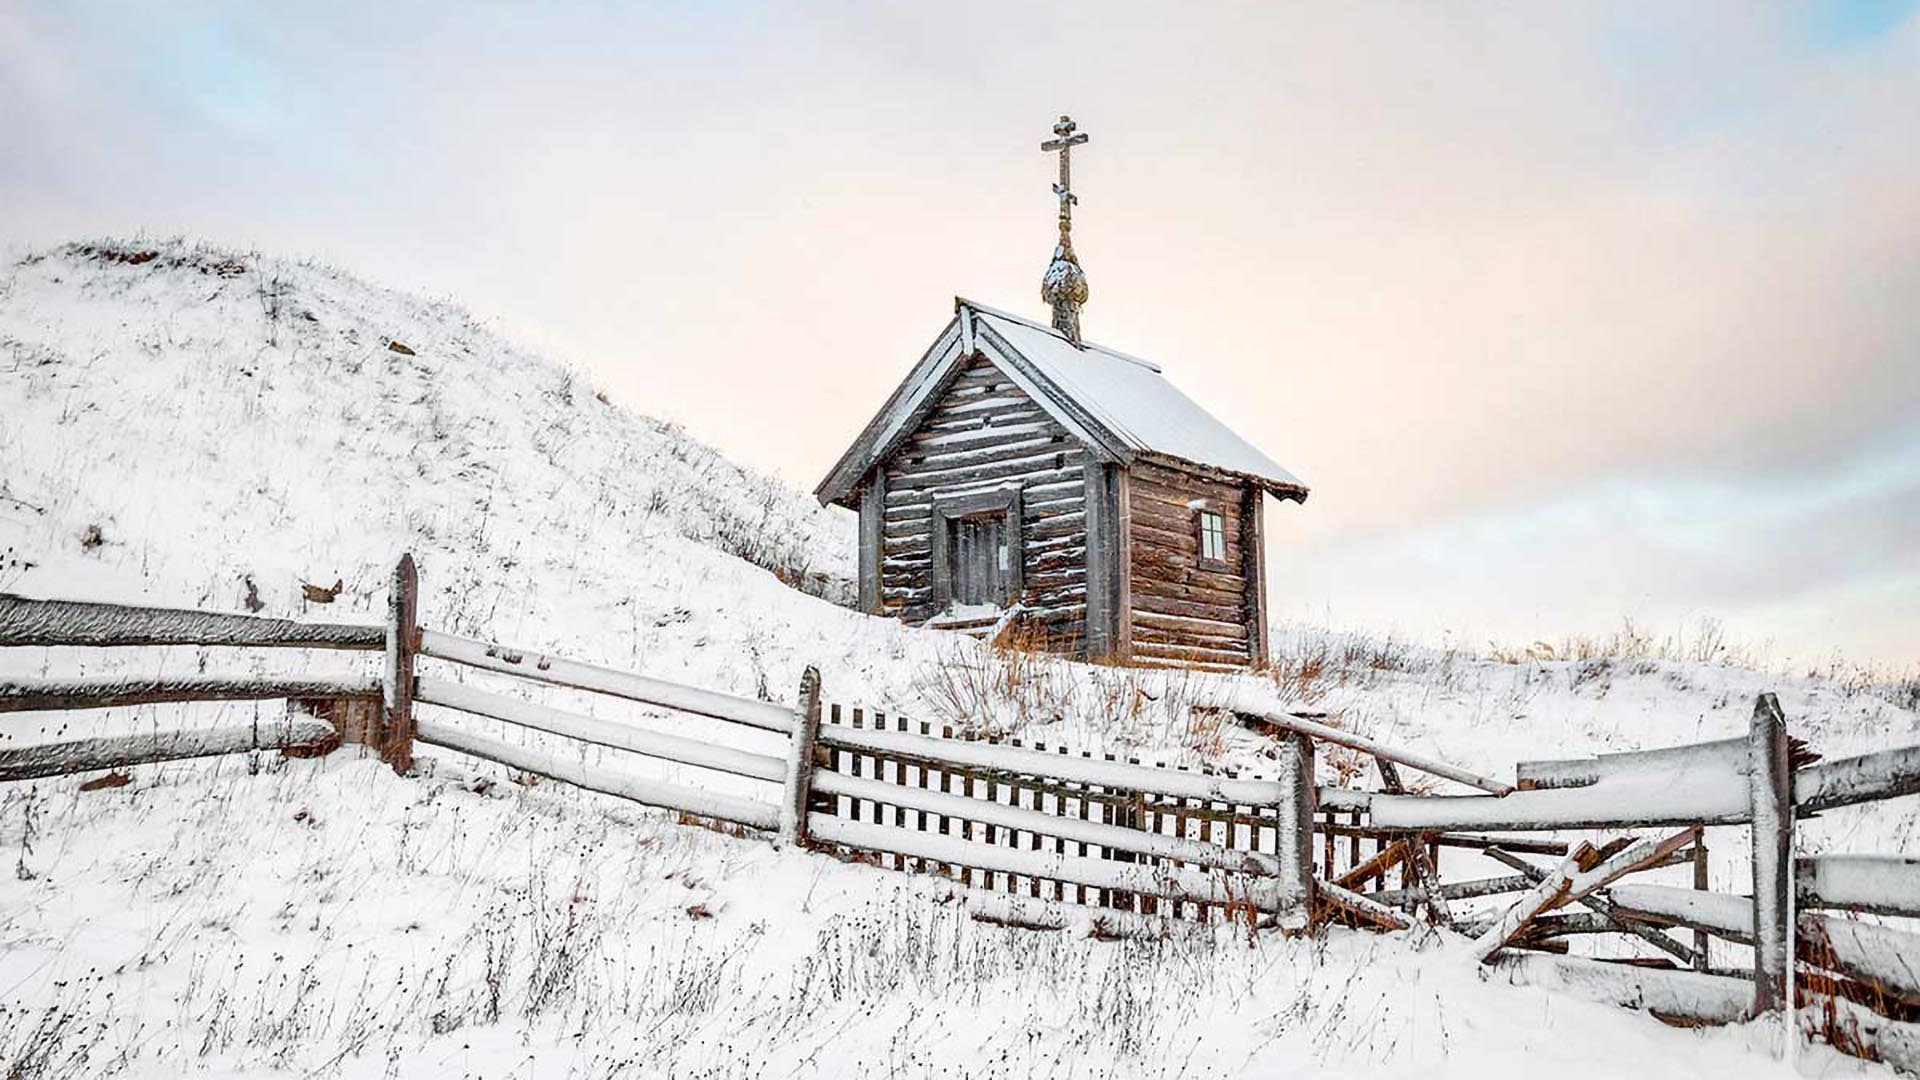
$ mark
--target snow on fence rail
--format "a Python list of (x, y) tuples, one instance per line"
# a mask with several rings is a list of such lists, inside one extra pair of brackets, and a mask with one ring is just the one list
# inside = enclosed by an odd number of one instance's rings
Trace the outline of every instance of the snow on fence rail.
[[(0, 596), (0, 646), (253, 646), (383, 651), (377, 680), (219, 677), (0, 680), (0, 712), (202, 700), (290, 699), (287, 722), (0, 748), (0, 781), (258, 749), (320, 754), (343, 741), (364, 743), (404, 774), (417, 741), (658, 808), (772, 833), (776, 841), (904, 870), (943, 874), (977, 916), (1045, 928), (1093, 922), (1134, 933), (1162, 918), (1232, 918), (1296, 929), (1333, 919), (1387, 931), (1409, 927), (1414, 912), (1475, 935), (1489, 976), (1543, 983), (1694, 1022), (1720, 1022), (1789, 1007), (1789, 983), (1827, 1003), (1816, 1032), (1840, 1048), (1916, 1067), (1920, 1048), (1920, 935), (1835, 913), (1920, 918), (1920, 859), (1861, 855), (1792, 856), (1794, 816), (1920, 791), (1920, 746), (1819, 763), (1791, 740), (1773, 695), (1760, 697), (1747, 738), (1517, 766), (1513, 785), (1308, 718), (1280, 712), (1237, 712), (1242, 722), (1275, 736), (1278, 776), (1244, 777), (977, 738), (877, 711), (822, 701), (819, 673), (808, 667), (790, 707), (421, 628), (412, 559), (396, 565), (386, 626), (364, 626)], [(452, 722), (470, 715), (770, 786), (766, 799), (728, 795), (513, 744)], [(537, 703), (415, 668), (424, 660), (664, 708), (696, 722), (669, 733)], [(1753, 833), (1752, 887), (1742, 895), (1709, 890), (1705, 838), (1706, 825), (1746, 825)], [(1634, 938), (1692, 973), (1552, 955), (1573, 934)], [(1381, 791), (1314, 787), (1314, 746), (1324, 741), (1373, 756)], [(700, 734), (704, 720), (737, 725), (782, 739), (769, 753), (727, 746)], [(1514, 873), (1442, 881), (1442, 850), (1474, 852)], [(1406, 792), (1401, 766), (1477, 788), (1483, 795), (1424, 796)], [(1753, 950), (1751, 974), (1732, 979), (1709, 963), (1711, 939)], [(1690, 863), (1693, 888), (1618, 880), (1627, 875)], [(1601, 847), (1521, 834), (1605, 828), (1620, 835)], [(1516, 894), (1489, 915), (1455, 917), (1449, 902)], [(1789, 952), (1789, 900), (1797, 900), (1799, 947)], [(418, 718), (416, 706), (449, 711)]]

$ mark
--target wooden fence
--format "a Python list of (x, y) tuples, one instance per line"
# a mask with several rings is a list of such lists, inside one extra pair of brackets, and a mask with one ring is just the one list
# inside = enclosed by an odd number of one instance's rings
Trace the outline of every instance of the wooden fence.
[[(775, 841), (903, 871), (940, 874), (977, 916), (1040, 928), (1085, 923), (1127, 933), (1171, 920), (1233, 920), (1296, 931), (1329, 921), (1389, 931), (1423, 920), (1467, 934), (1490, 974), (1616, 1001), (1680, 1022), (1724, 1022), (1811, 1004), (1812, 1032), (1846, 1050), (1915, 1068), (1920, 1051), (1920, 936), (1856, 916), (1920, 917), (1920, 860), (1869, 856), (1793, 857), (1795, 817), (1920, 791), (1920, 746), (1821, 763), (1789, 740), (1777, 702), (1762, 696), (1748, 737), (1686, 747), (1519, 765), (1512, 784), (1349, 733), (1313, 717), (1216, 704), (1274, 739), (1275, 773), (1261, 776), (1175, 768), (1033, 742), (987, 740), (882, 711), (824, 700), (818, 672), (807, 669), (790, 705), (760, 701), (422, 628), (412, 558), (396, 566), (386, 626), (346, 625), (0, 596), (0, 646), (221, 646), (378, 651), (379, 672), (359, 679), (12, 679), (0, 683), (0, 712), (205, 700), (290, 699), (286, 723), (0, 748), (0, 781), (255, 749), (321, 754), (343, 742), (365, 744), (404, 774), (419, 742), (655, 807), (771, 834)], [(751, 782), (747, 796), (665, 781), (484, 735), (458, 720), (462, 713)], [(540, 704), (449, 677), (462, 668), (648, 705), (696, 719), (674, 734)], [(1755, 851), (1750, 892), (1710, 891), (1708, 827), (1747, 826)], [(1378, 791), (1314, 786), (1315, 748), (1329, 743), (1372, 758)], [(1568, 942), (1593, 934), (1633, 939), (1652, 952), (1623, 963), (1574, 956)], [(1400, 770), (1413, 769), (1480, 792), (1436, 797), (1409, 792)], [(768, 736), (764, 751), (720, 744), (701, 721)], [(1676, 866), (1691, 869), (1691, 887), (1635, 881), (1632, 876)], [(1514, 834), (1591, 831), (1612, 834), (1594, 843)], [(1492, 862), (1499, 872), (1465, 876), (1447, 871)]]

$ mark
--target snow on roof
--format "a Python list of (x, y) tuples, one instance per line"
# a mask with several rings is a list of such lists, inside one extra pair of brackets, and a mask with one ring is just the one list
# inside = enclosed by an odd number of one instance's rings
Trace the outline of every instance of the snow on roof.
[(1168, 382), (1155, 364), (1097, 345), (1071, 342), (1054, 329), (956, 297), (956, 315), (815, 491), (823, 503), (847, 503), (869, 469), (901, 440), (954, 373), (977, 351), (996, 361), (1009, 378), (1103, 460), (1130, 462), (1135, 454), (1155, 454), (1251, 479), (1284, 498), (1304, 499), (1307, 491), (1302, 481), (1221, 423)]
[(1074, 344), (1054, 329), (960, 299), (981, 324), (1000, 337), (1131, 450), (1151, 452), (1253, 477), (1275, 486), (1304, 489), (1304, 483), (1198, 405), (1167, 380), (1156, 365), (1092, 343)]

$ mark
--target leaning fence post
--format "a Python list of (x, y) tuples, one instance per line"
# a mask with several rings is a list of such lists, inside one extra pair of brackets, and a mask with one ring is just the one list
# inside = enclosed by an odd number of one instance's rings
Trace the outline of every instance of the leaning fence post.
[(381, 758), (397, 772), (403, 774), (411, 770), (414, 729), (413, 703), (415, 654), (418, 647), (417, 574), (415, 563), (410, 553), (405, 553), (397, 563), (391, 582), (382, 689), (382, 717), (379, 750)]
[(1757, 698), (1751, 724), (1749, 746), (1754, 910), (1755, 1016), (1788, 1010), (1792, 961), (1789, 946), (1793, 814), (1788, 741), (1784, 718), (1775, 694), (1765, 693)]
[(808, 818), (816, 744), (821, 720), (820, 675), (816, 667), (809, 665), (802, 675), (796, 709), (779, 823), (779, 841), (781, 846), (805, 846), (808, 842)]
[(1278, 801), (1275, 828), (1279, 869), (1276, 882), (1276, 911), (1278, 924), (1282, 930), (1300, 931), (1309, 925), (1313, 898), (1312, 851), (1315, 794), (1313, 745), (1309, 736), (1295, 732), (1285, 732), (1276, 744), (1281, 794)]

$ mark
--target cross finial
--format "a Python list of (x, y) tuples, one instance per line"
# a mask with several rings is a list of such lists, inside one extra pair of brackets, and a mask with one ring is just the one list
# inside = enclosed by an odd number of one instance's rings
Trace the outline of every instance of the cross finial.
[(1059, 153), (1059, 179), (1053, 189), (1058, 199), (1058, 241), (1055, 253), (1043, 278), (1042, 297), (1053, 310), (1053, 326), (1075, 343), (1079, 341), (1079, 309), (1089, 296), (1086, 280), (1071, 246), (1071, 211), (1078, 198), (1071, 192), (1070, 149), (1088, 141), (1089, 135), (1076, 132), (1076, 123), (1068, 116), (1062, 115), (1052, 128), (1056, 137), (1041, 144), (1042, 151)]

